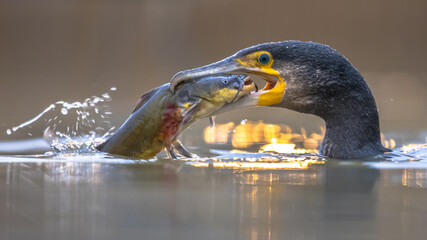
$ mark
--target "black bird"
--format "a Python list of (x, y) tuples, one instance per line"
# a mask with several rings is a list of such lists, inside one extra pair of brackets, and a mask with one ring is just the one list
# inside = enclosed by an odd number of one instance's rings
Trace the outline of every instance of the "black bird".
[(341, 54), (328, 46), (313, 42), (291, 41), (281, 41), (256, 45), (239, 51), (235, 54), (218, 62), (198, 68), (179, 72), (172, 78), (170, 87), (172, 91), (180, 84), (202, 76), (228, 73), (237, 74), (258, 75), (267, 82), (265, 88), (234, 103), (234, 108), (261, 106), (270, 106), (286, 108), (300, 112), (316, 115), (324, 119), (326, 126), (326, 133), (320, 149), (320, 154), (330, 157), (344, 159), (364, 157), (390, 151), (382, 146), (380, 137), (379, 118), (375, 100), (365, 80), (356, 68)]

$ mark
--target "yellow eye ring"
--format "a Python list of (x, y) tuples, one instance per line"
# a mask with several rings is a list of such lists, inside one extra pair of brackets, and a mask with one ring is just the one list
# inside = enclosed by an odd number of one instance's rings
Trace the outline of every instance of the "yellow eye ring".
[(270, 53), (265, 51), (261, 51), (257, 53), (257, 60), (260, 65), (265, 66), (271, 65), (273, 61), (273, 59)]

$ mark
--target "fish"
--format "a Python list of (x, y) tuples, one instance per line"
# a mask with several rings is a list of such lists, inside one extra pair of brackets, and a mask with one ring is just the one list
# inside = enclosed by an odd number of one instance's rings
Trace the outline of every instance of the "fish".
[(195, 156), (186, 149), (178, 139), (181, 133), (191, 125), (201, 118), (209, 117), (213, 125), (213, 114), (218, 110), (227, 105), (237, 101), (242, 98), (257, 90), (256, 84), (252, 81), (250, 77), (245, 75), (215, 75), (192, 80), (193, 81), (180, 85), (174, 93), (170, 89), (170, 84), (168, 83), (158, 87), (142, 95), (136, 105), (131, 115), (111, 137), (103, 143), (96, 147), (99, 151), (117, 155), (121, 155), (133, 158), (146, 159), (150, 159), (154, 157), (163, 150), (165, 150), (169, 158), (176, 159), (179, 155), (190, 158)]

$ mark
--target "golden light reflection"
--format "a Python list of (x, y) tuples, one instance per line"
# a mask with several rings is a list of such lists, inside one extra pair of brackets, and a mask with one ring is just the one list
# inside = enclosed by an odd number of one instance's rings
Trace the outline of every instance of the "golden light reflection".
[(190, 161), (186, 162), (186, 165), (203, 168), (214, 167), (212, 168), (226, 169), (251, 170), (303, 170), (307, 169), (311, 166), (317, 164), (317, 165), (324, 164), (327, 160), (316, 158), (308, 159), (288, 158), (287, 160), (283, 160), (274, 158), (245, 158), (235, 157), (230, 160), (227, 160), (212, 158), (206, 160)]
[(310, 165), (315, 164), (323, 164), (325, 161), (309, 160), (302, 161), (298, 161), (278, 162), (214, 162), (213, 165), (214, 168), (229, 169), (253, 170), (291, 170), (289, 169), (295, 170), (299, 170), (308, 169)]
[(416, 151), (427, 148), (427, 143), (423, 144), (411, 144), (405, 145), (401, 147), (401, 151), (404, 153), (408, 153)]
[(204, 133), (204, 139), (206, 143), (211, 144), (227, 144), (229, 141), (229, 134), (233, 129), (235, 124), (232, 122), (228, 122), (230, 123), (214, 125), (216, 126), (214, 127), (209, 127), (205, 128)]
[(425, 169), (404, 169), (402, 175), (402, 185), (406, 187), (419, 188), (427, 188), (427, 170)]
[(232, 138), (232, 146), (236, 147), (237, 148), (247, 148), (252, 146), (254, 142), (255, 142), (250, 131), (247, 131), (247, 129), (254, 129), (254, 124), (250, 123), (245, 123), (247, 124), (241, 124), (235, 127)]
[(308, 153), (317, 152), (317, 150), (311, 149), (312, 150), (306, 149), (295, 149), (295, 144), (279, 143), (270, 143), (272, 144), (268, 144), (261, 147), (259, 151), (260, 153), (267, 152), (271, 152), (283, 154), (301, 154)]
[[(293, 132), (291, 128), (284, 124), (279, 124), (265, 123), (262, 121), (255, 122), (244, 120), (239, 124), (237, 124), (230, 122), (223, 124), (218, 124), (214, 127), (207, 127), (204, 131), (204, 139), (207, 144), (226, 145), (230, 145), (234, 148), (239, 149), (258, 148), (260, 152), (272, 152), (286, 154), (316, 153), (322, 142), (326, 130), (322, 126), (319, 132), (315, 132), (308, 134), (304, 128), (301, 128), (300, 133)], [(388, 148), (395, 148), (396, 144), (395, 140), (391, 138), (387, 140), (382, 133), (381, 136), (382, 144)]]
[[(299, 153), (314, 152), (306, 150), (314, 150), (318, 148), (323, 138), (324, 132), (322, 128), (320, 133), (313, 133), (308, 136), (305, 129), (301, 128), (301, 133), (294, 133), (290, 127), (284, 124), (279, 124), (265, 123), (262, 121), (255, 122), (244, 120), (239, 124), (237, 126), (234, 122), (230, 122), (223, 124), (217, 124), (214, 128), (208, 127), (204, 130), (204, 139), (207, 144), (215, 144), (230, 145), (235, 148), (240, 149), (245, 149), (253, 147), (258, 147), (261, 152), (270, 151), (281, 153)], [(296, 145), (299, 149), (294, 149)]]
[(234, 175), (239, 185), (267, 186), (277, 185), (277, 183), (281, 184), (290, 185), (307, 185), (317, 185), (325, 180), (324, 169), (320, 168), (315, 168), (317, 169), (313, 169), (302, 171), (296, 171), (292, 170), (285, 173), (281, 172), (263, 171), (248, 171), (237, 174)]
[(381, 133), (381, 141), (384, 147), (386, 148), (390, 148), (392, 149), (396, 147), (396, 143), (394, 139), (390, 138), (391, 139), (386, 139), (384, 135), (384, 134)]

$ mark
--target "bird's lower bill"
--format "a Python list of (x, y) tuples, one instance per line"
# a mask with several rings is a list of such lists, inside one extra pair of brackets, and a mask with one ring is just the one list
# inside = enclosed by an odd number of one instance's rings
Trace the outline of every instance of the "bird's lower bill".
[(251, 76), (247, 76), (245, 80), (244, 81), (241, 91), (242, 94), (255, 94), (257, 91), (257, 87), (255, 83), (255, 81), (254, 83), (250, 77)]
[(278, 74), (274, 74), (268, 75), (257, 72), (255, 73), (251, 73), (251, 75), (255, 75), (259, 76), (266, 81), (266, 85), (260, 90), (256, 92), (251, 93), (248, 97), (247, 101), (252, 101), (258, 106), (265, 106), (279, 104), (282, 100), (283, 95), (285, 91), (285, 84), (283, 78)]

